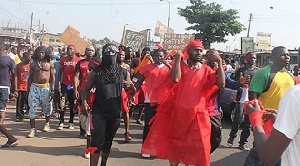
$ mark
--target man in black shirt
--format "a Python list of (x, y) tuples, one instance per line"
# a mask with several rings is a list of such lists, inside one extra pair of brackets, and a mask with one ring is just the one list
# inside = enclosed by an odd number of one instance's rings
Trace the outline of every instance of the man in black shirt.
[[(231, 129), (229, 136), (229, 139), (227, 140), (227, 144), (230, 148), (233, 144), (234, 139), (237, 135), (238, 129), (240, 125), (244, 120), (245, 122), (240, 138), (239, 145), (239, 149), (240, 149), (244, 151), (249, 151), (250, 149), (246, 146), (247, 140), (250, 135), (250, 122), (248, 116), (244, 117), (243, 110), (238, 101), (240, 100), (241, 94), (241, 90), (239, 90), (236, 98), (237, 103), (236, 101), (234, 116)], [(250, 77), (250, 81), (253, 76), (253, 75), (260, 69), (256, 67), (256, 63), (257, 55), (253, 52), (249, 52), (246, 56), (244, 60), (245, 66), (237, 70), (233, 79), (237, 81), (239, 80), (241, 73), (245, 77)]]
[(92, 125), (94, 129), (92, 131), (92, 139), (91, 146), (86, 150), (91, 153), (90, 162), (90, 166), (97, 166), (101, 151), (102, 151), (101, 160), (101, 166), (105, 166), (108, 158), (114, 136), (120, 124), (121, 102), (121, 96), (122, 88), (123, 86), (126, 90), (130, 90), (133, 94), (135, 92), (135, 88), (133, 84), (130, 79), (130, 75), (128, 71), (120, 66), (117, 62), (117, 55), (119, 52), (118, 47), (112, 44), (108, 44), (102, 47), (102, 63), (95, 70), (90, 72), (89, 76), (82, 93), (83, 115), (89, 116), (87, 112), (88, 108), (87, 100), (90, 90), (94, 85), (96, 88), (96, 95), (91, 114), (92, 118)]

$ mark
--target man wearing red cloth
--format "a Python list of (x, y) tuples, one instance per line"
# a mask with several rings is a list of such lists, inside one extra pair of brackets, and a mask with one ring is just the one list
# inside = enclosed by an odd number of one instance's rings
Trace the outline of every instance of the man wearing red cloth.
[[(165, 95), (164, 91), (167, 90), (172, 87), (172, 83), (170, 77), (169, 78), (170, 72), (170, 65), (164, 62), (163, 64), (163, 60), (166, 54), (165, 50), (157, 49), (153, 51), (153, 59), (154, 63), (149, 64), (142, 67), (137, 74), (136, 77), (138, 80), (136, 84), (135, 85), (138, 91), (145, 80), (146, 92), (146, 97), (144, 105), (145, 109), (144, 111), (145, 113), (145, 123), (143, 131), (143, 141), (145, 141), (151, 126), (151, 124), (149, 124), (151, 118), (155, 115), (156, 111), (156, 109), (160, 103), (160, 95), (162, 99)], [(142, 157), (146, 158), (151, 157), (147, 154), (142, 154)], [(169, 79), (171, 84), (165, 84), (168, 86), (165, 86), (161, 85), (166, 83)]]
[[(157, 109), (153, 124), (145, 141), (142, 147), (142, 153), (150, 154), (159, 158), (168, 159), (172, 166), (182, 163), (189, 165), (195, 165), (208, 166), (210, 163), (210, 143), (211, 125), (210, 120), (206, 106), (206, 96), (215, 84), (221, 87), (225, 87), (225, 75), (222, 67), (215, 72), (207, 65), (202, 65), (200, 62), (204, 54), (204, 48), (200, 40), (192, 40), (182, 52), (184, 55), (176, 53), (175, 60), (171, 70), (171, 79), (177, 83)], [(222, 64), (222, 58), (217, 54), (210, 55), (207, 60), (216, 62), (220, 67)]]

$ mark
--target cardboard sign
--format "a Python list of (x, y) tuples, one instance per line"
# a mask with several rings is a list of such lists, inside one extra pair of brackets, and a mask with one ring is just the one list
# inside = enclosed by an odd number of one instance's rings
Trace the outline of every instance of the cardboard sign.
[(90, 43), (79, 36), (80, 34), (80, 32), (74, 28), (70, 26), (68, 26), (60, 37), (60, 41), (66, 45), (72, 44), (76, 46), (76, 50), (81, 54), (84, 54), (85, 52), (86, 47), (91, 45)]
[(159, 21), (157, 21), (155, 29), (154, 36), (161, 37), (166, 33), (174, 33), (174, 30), (171, 28), (165, 25)]
[(124, 36), (125, 41), (124, 43), (126, 47), (130, 47), (134, 50), (132, 51), (138, 51), (138, 49), (140, 49), (142, 45), (143, 41), (145, 37), (143, 33), (142, 35), (141, 33), (129, 30), (126, 30), (125, 37)]
[(187, 46), (190, 41), (195, 39), (195, 35), (189, 34), (175, 34), (165, 33), (163, 38), (164, 38), (163, 44), (163, 48), (167, 50), (173, 50), (171, 49), (178, 50), (182, 50)]

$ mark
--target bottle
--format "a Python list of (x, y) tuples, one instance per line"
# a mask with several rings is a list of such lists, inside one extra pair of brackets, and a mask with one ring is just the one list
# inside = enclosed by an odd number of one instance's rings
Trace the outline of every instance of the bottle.
[(245, 101), (249, 101), (248, 92), (248, 86), (249, 88), (248, 84), (244, 84), (242, 90), (242, 94), (240, 95), (242, 95), (239, 101), (241, 104), (245, 102)]

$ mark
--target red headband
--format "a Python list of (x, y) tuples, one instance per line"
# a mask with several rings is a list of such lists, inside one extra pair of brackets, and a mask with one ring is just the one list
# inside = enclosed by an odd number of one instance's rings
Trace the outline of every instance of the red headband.
[(76, 46), (74, 45), (68, 45), (67, 49), (68, 48), (69, 48), (73, 49), (76, 53), (77, 51), (76, 50)]
[(187, 53), (190, 48), (195, 47), (199, 47), (203, 49), (204, 51), (204, 47), (200, 39), (195, 39), (197, 40), (191, 40), (187, 46), (182, 50), (182, 52), (184, 55), (184, 60), (188, 59), (189, 55), (188, 57), (188, 53)]
[(250, 52), (245, 56), (244, 63), (247, 63), (248, 62), (248, 58), (251, 56), (252, 56), (256, 57), (256, 53), (254, 52)]

